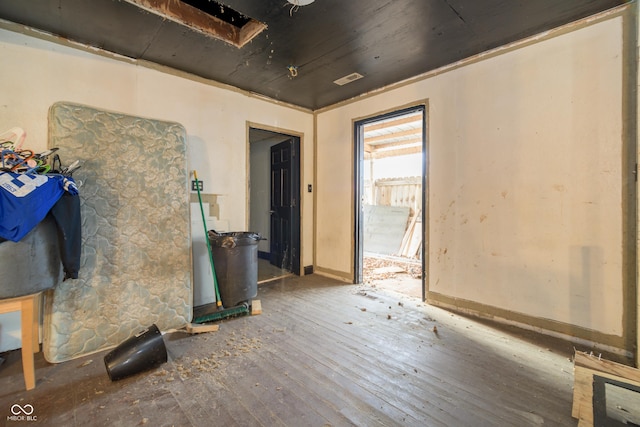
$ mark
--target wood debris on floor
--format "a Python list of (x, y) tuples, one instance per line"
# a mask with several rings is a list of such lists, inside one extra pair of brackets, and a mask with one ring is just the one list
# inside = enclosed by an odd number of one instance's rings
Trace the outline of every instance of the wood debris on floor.
[(420, 261), (406, 258), (381, 256), (368, 253), (363, 257), (363, 282), (365, 285), (387, 290), (415, 298), (422, 298), (422, 266)]
[(413, 278), (418, 279), (422, 278), (422, 268), (420, 263), (415, 260), (404, 260), (385, 257), (365, 256), (363, 259), (363, 276), (365, 281), (382, 280), (395, 278), (397, 274), (406, 274)]

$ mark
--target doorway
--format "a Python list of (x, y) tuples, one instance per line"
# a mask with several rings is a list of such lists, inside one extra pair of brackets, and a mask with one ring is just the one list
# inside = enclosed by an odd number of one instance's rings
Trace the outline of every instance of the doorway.
[(426, 106), (421, 105), (362, 120), (355, 123), (355, 165), (356, 193), (354, 282), (383, 288), (409, 296), (426, 300), (425, 253), (426, 171)]
[(249, 127), (249, 227), (251, 231), (259, 233), (264, 239), (258, 244), (258, 284), (264, 283), (293, 274), (300, 275), (300, 205), (299, 201), (300, 187), (300, 137), (258, 128)]

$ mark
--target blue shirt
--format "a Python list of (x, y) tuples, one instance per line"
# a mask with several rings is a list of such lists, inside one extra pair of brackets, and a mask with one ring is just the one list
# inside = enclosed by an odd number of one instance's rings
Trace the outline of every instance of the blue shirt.
[(73, 178), (61, 175), (18, 174), (11, 172), (0, 172), (0, 237), (16, 242), (20, 240), (44, 218), (52, 207), (66, 191), (72, 194), (77, 194), (77, 188)]

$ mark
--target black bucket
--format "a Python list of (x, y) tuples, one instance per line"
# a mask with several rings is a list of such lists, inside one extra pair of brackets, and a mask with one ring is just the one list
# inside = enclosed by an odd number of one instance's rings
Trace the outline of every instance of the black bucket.
[(114, 381), (151, 369), (167, 362), (167, 351), (160, 331), (154, 323), (153, 325), (121, 343), (104, 357), (104, 362), (110, 379)]

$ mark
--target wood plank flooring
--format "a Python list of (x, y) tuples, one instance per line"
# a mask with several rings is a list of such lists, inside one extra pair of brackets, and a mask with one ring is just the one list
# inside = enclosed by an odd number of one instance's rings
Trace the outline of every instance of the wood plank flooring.
[(59, 426), (321, 426), (577, 426), (577, 421), (571, 418), (573, 370), (569, 345), (538, 345), (515, 335), (427, 305), (417, 300), (373, 288), (344, 284), (315, 274), (301, 278), (295, 276), (271, 282), (258, 288), (264, 314), (222, 321), (218, 332), (194, 335), (177, 332), (164, 335), (170, 361), (154, 370), (111, 383), (103, 363), (104, 352), (56, 365), (46, 363), (39, 352), (36, 356), (36, 389), (24, 391), (19, 351), (7, 353), (0, 369), (0, 425), (25, 425), (8, 419), (12, 404), (32, 405), (37, 421), (26, 425)]
[(259, 258), (258, 261), (258, 285), (266, 284), (271, 281), (293, 275), (292, 273), (286, 270), (282, 269), (270, 264), (271, 263), (267, 260)]

